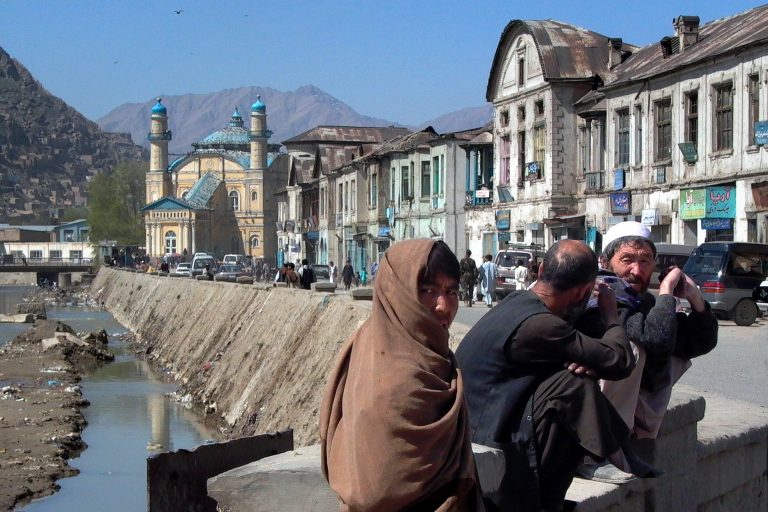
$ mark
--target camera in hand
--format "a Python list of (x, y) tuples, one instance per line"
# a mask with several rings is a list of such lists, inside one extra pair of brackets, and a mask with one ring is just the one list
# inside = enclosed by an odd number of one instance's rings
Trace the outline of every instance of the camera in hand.
[[(681, 296), (684, 292), (685, 286), (684, 277), (681, 277), (678, 281), (673, 291), (673, 295), (677, 296)], [(659, 282), (661, 283), (666, 277), (672, 269), (679, 268), (675, 264), (662, 270), (659, 274)]]

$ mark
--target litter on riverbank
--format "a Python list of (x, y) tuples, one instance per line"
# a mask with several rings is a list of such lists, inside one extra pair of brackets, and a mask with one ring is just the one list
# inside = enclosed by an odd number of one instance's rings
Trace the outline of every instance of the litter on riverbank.
[(70, 327), (58, 321), (37, 319), (33, 326), (0, 349), (0, 456), (0, 510), (8, 510), (17, 505), (55, 492), (59, 488), (55, 480), (77, 474), (77, 470), (69, 466), (68, 459), (77, 455), (86, 447), (79, 435), (86, 424), (80, 409), (90, 404), (82, 397), (79, 385), (80, 376), (86, 366), (112, 360), (114, 356), (106, 348), (106, 334), (76, 335)]

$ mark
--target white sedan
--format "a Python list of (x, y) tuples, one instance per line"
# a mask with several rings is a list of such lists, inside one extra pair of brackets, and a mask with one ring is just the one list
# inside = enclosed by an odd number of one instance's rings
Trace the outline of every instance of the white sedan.
[(182, 262), (177, 265), (175, 272), (176, 274), (189, 277), (190, 276), (191, 264), (187, 262)]

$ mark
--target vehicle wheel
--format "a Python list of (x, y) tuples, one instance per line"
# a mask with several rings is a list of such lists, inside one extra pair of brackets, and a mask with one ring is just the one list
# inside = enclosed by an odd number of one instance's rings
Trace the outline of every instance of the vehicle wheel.
[(755, 303), (748, 299), (742, 299), (733, 309), (731, 312), (731, 317), (736, 324), (740, 326), (748, 326), (754, 323), (758, 314), (758, 309)]

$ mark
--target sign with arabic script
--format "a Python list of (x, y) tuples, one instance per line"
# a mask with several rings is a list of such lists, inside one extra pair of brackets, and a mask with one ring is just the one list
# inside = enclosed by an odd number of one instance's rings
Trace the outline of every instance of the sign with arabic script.
[(705, 217), (706, 203), (706, 190), (702, 188), (703, 189), (682, 189), (680, 192), (680, 218), (684, 220), (691, 220)]
[(706, 188), (706, 218), (735, 218), (736, 203), (735, 190), (734, 186), (715, 186)]
[(616, 214), (629, 214), (631, 211), (631, 198), (629, 192), (619, 192), (610, 194), (611, 213)]

